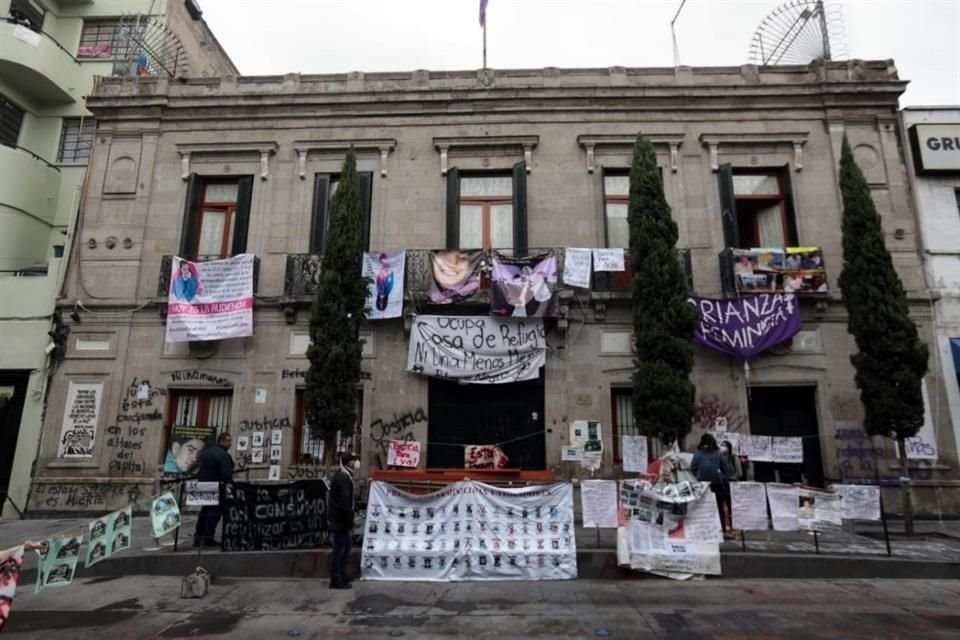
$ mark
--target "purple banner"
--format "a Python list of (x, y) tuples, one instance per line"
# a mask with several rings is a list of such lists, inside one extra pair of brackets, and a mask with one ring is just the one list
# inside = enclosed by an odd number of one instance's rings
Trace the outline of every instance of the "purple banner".
[(720, 300), (692, 297), (688, 300), (700, 313), (694, 337), (698, 343), (739, 358), (748, 359), (790, 338), (801, 329), (800, 311), (794, 294), (758, 294), (736, 299)]
[(509, 258), (495, 253), (493, 260), (491, 291), (491, 315), (517, 317), (556, 317), (559, 313), (559, 294), (557, 286), (557, 270), (556, 257), (548, 254), (524, 258)]

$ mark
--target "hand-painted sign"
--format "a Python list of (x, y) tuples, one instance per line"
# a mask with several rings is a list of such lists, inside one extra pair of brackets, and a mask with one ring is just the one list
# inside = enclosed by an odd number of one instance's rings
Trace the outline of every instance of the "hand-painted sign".
[(800, 309), (793, 294), (760, 294), (737, 299), (721, 300), (691, 297), (688, 302), (700, 311), (694, 337), (698, 343), (739, 358), (750, 358), (788, 339), (797, 333), (801, 327)]

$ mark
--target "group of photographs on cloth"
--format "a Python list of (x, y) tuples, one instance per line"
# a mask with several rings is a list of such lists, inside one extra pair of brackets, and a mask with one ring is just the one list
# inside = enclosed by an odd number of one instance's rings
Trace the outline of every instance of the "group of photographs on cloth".
[(828, 293), (828, 285), (821, 249), (814, 247), (788, 247), (784, 249), (753, 248), (749, 249), (732, 249), (734, 272), (737, 291), (754, 293), (771, 292), (796, 293)]
[(371, 506), (365, 532), (365, 568), (426, 569), (463, 568), (537, 567), (544, 568), (549, 563), (556, 567), (572, 560), (566, 557), (575, 555), (574, 524), (572, 520), (562, 521), (560, 507), (503, 508), (469, 504), (461, 505), (444, 506), (419, 508)]

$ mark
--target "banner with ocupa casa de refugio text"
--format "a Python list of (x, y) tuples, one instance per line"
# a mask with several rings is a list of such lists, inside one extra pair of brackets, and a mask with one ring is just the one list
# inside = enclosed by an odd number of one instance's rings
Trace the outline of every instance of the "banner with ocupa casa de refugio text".
[(546, 359), (546, 334), (542, 319), (499, 318), (486, 316), (432, 316), (420, 315), (415, 317), (409, 345), (407, 370), (425, 375), (469, 383), (505, 383), (536, 379)]
[(167, 319), (166, 342), (180, 342), (204, 340), (219, 340), (253, 335), (253, 282), (254, 254), (243, 254), (226, 259), (204, 262), (191, 262), (175, 256), (172, 261)]

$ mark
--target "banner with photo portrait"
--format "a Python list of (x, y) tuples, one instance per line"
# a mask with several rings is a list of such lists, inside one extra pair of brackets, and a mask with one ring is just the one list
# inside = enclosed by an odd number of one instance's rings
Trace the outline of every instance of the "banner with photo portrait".
[(518, 487), (501, 487), (465, 480), (428, 494), (411, 494), (387, 482), (371, 482), (365, 523), (361, 567), (364, 580), (430, 581), (536, 580), (575, 579), (577, 575), (576, 544), (572, 484), (564, 483)]
[(465, 250), (454, 249), (434, 251), (430, 253), (432, 281), (428, 291), (428, 298), (432, 304), (448, 304), (466, 301), (473, 297), (480, 288), (480, 269), (483, 258), (483, 250)]
[(67, 586), (73, 582), (83, 540), (83, 535), (76, 536), (54, 537), (45, 541), (43, 549), (37, 551), (39, 557), (37, 577), (35, 592), (39, 592), (46, 588)]
[(406, 251), (375, 251), (363, 253), (362, 275), (370, 279), (365, 311), (365, 317), (369, 320), (396, 318), (402, 316), (404, 292)]
[(170, 445), (164, 460), (163, 472), (173, 474), (193, 474), (197, 472), (201, 453), (207, 446), (214, 446), (217, 434), (217, 426), (174, 425), (171, 430)]
[(170, 286), (166, 318), (166, 342), (178, 342), (217, 340), (253, 336), (253, 308), (254, 304), (253, 281), (255, 258), (254, 254), (242, 254), (227, 259), (202, 262), (191, 262), (175, 255), (171, 261)]
[(128, 507), (92, 521), (88, 525), (88, 537), (87, 552), (84, 565), (89, 567), (98, 562), (109, 558), (113, 555), (129, 548), (131, 544), (132, 507)]
[(521, 258), (511, 258), (495, 253), (492, 258), (493, 267), (491, 286), (491, 315), (522, 318), (537, 317), (555, 317), (559, 315), (559, 293), (556, 255), (546, 253), (536, 256)]

